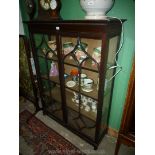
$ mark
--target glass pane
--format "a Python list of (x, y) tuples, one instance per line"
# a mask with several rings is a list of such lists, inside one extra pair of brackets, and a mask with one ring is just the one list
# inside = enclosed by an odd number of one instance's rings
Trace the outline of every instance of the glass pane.
[(36, 34), (34, 35), (35, 41), (35, 46), (37, 50), (37, 56), (42, 57), (46, 57), (47, 59), (58, 60), (57, 57), (56, 42), (56, 37), (52, 35), (41, 35), (43, 34), (39, 35), (38, 34), (36, 35)]
[(26, 50), (28, 50), (25, 45), (24, 37), (20, 37), (19, 40), (19, 83), (20, 93), (30, 100), (34, 102), (36, 102), (35, 95), (33, 89), (33, 85), (30, 72), (29, 68), (28, 63), (27, 57)]
[[(76, 37), (62, 37), (62, 50), (64, 58), (64, 63), (67, 64), (75, 66), (79, 65), (84, 59), (84, 63), (83, 61), (82, 65), (82, 69), (83, 68), (94, 71), (98, 72), (98, 68), (100, 63), (101, 57), (101, 40), (94, 39), (90, 39), (80, 38), (80, 43), (78, 43), (78, 38)], [(87, 57), (88, 59), (86, 59)], [(83, 52), (84, 51), (86, 52)]]
[(61, 120), (63, 120), (62, 110), (61, 91), (60, 87), (59, 70), (60, 70), (59, 67), (57, 53), (55, 37), (54, 35), (37, 35), (39, 34), (35, 35), (34, 36), (35, 39), (36, 53), (39, 64), (39, 68), (38, 68), (40, 73), (41, 83), (43, 92), (42, 93), (44, 97), (43, 98), (44, 103), (46, 112), (50, 115), (52, 115)]
[(114, 74), (114, 69), (111, 69), (109, 68), (115, 65), (115, 58), (117, 50), (118, 40), (118, 36), (114, 37), (109, 40), (109, 49), (108, 58), (107, 67), (105, 83), (104, 94), (103, 106), (102, 111), (102, 117), (101, 122), (100, 135), (103, 134), (103, 133), (105, 129), (108, 125), (107, 123), (109, 118), (108, 117), (110, 111), (109, 107), (110, 109), (110, 102), (112, 89), (112, 85), (114, 78), (112, 78)]
[(65, 88), (66, 100), (68, 115), (68, 125), (79, 132), (91, 139), (95, 141), (96, 119), (97, 115), (98, 95), (98, 81), (99, 73), (98, 73), (100, 62), (101, 57), (100, 53), (101, 49), (101, 40), (97, 39), (92, 39), (82, 38), (84, 37), (78, 38), (77, 36), (75, 37), (63, 37), (61, 38), (62, 46), (62, 51), (64, 67), (65, 77)]

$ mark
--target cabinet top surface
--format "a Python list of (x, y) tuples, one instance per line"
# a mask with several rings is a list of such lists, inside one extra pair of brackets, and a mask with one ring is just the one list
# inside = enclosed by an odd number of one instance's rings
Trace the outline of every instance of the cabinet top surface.
[[(127, 20), (121, 18), (121, 22), (119, 19), (110, 19), (108, 20), (58, 20), (48, 21), (38, 20), (24, 21), (24, 23), (28, 24), (30, 32), (35, 33), (50, 33), (51, 31), (56, 32), (55, 30), (61, 30), (61, 32), (68, 32), (89, 33), (89, 37), (90, 36), (92, 32), (94, 34), (94, 33), (98, 34), (97, 38), (99, 37), (100, 39), (101, 35), (101, 31), (102, 32), (108, 33), (109, 36), (115, 36), (119, 34), (120, 34), (122, 25), (123, 22)], [(94, 35), (92, 36), (96, 37)], [(60, 29), (55, 29), (58, 28)]]
[[(105, 20), (56, 20), (50, 21), (42, 20), (38, 20), (24, 21), (24, 23), (33, 24), (93, 24), (93, 25), (97, 24), (101, 25), (99, 24), (103, 25), (114, 24), (120, 23), (120, 21), (121, 20), (112, 18), (108, 18)], [(121, 19), (122, 22), (126, 21), (126, 19)]]

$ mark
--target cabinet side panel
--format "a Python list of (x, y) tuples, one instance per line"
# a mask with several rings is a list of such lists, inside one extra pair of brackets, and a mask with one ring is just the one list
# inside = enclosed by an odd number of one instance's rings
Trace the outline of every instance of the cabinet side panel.
[(110, 38), (109, 43), (109, 47), (108, 58), (107, 65), (106, 76), (104, 90), (103, 89), (104, 96), (103, 100), (102, 115), (100, 130), (100, 137), (103, 134), (106, 129), (108, 125), (108, 121), (109, 117), (108, 119), (110, 109), (110, 105), (112, 93), (114, 78), (111, 78), (114, 76), (115, 72), (115, 67), (114, 69), (110, 69), (110, 67), (115, 66), (115, 58), (117, 50), (119, 38), (119, 36), (115, 36), (117, 37)]

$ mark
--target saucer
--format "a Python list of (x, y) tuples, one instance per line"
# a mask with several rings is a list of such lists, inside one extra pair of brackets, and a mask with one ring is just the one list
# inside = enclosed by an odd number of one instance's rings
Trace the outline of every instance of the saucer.
[(81, 89), (85, 92), (90, 92), (94, 90), (92, 89), (87, 89), (83, 88)]
[(69, 87), (74, 87), (76, 84), (77, 83), (73, 81), (69, 81), (65, 84)]

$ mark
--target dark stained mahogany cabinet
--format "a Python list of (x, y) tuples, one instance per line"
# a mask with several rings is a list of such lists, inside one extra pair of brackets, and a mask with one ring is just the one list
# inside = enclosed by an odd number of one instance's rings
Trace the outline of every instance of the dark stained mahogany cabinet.
[(110, 67), (115, 66), (115, 57), (119, 44), (122, 26), (120, 21), (115, 19), (111, 19), (107, 20), (90, 20), (77, 20), (55, 21), (39, 21), (35, 20), (27, 22), (30, 36), (30, 40), (34, 57), (38, 79), (41, 100), (43, 107), (43, 113), (51, 117), (91, 144), (92, 144), (96, 150), (99, 143), (106, 132), (113, 85), (114, 78), (112, 78), (115, 73), (115, 69)]

